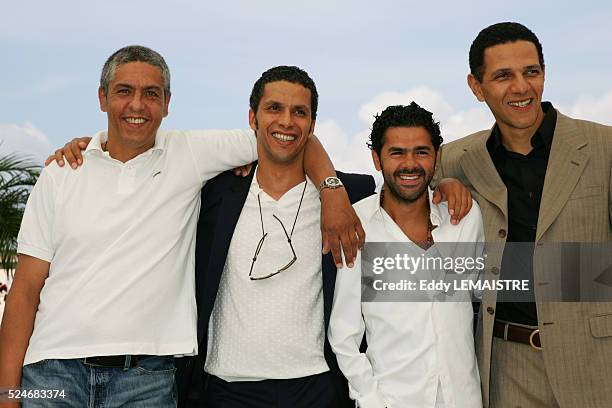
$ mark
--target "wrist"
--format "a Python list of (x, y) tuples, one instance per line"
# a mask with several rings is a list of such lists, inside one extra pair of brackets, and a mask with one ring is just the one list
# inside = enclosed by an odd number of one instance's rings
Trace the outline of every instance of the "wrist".
[(344, 186), (343, 186), (338, 187), (333, 189), (327, 188), (322, 189), (319, 193), (320, 199), (322, 200), (330, 198), (341, 197), (347, 194), (346, 190)]
[(343, 185), (342, 181), (338, 178), (334, 176), (329, 176), (331, 177), (326, 177), (320, 184), (318, 188), (320, 194), (325, 190), (334, 190), (343, 187)]

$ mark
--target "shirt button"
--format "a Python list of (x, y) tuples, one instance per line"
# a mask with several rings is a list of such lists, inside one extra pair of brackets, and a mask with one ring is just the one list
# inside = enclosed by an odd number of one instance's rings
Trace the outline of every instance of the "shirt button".
[(500, 274), (499, 273), (499, 268), (495, 267), (494, 266), (491, 270), (492, 273), (496, 275)]
[(500, 229), (498, 233), (499, 237), (501, 238), (505, 238), (507, 234), (505, 229)]
[(530, 199), (533, 199), (534, 197), (534, 193), (530, 191), (529, 193), (528, 191), (528, 195)]
[(493, 315), (495, 311), (493, 307), (487, 307), (487, 312), (492, 315)]

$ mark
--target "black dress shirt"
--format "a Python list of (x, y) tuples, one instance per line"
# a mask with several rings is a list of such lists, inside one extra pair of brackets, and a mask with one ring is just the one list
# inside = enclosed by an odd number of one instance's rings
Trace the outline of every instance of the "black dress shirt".
[[(501, 279), (529, 279), (529, 287), (533, 290), (533, 251), (541, 199), (549, 156), (556, 124), (557, 114), (551, 103), (543, 101), (542, 106), (545, 116), (540, 126), (531, 139), (532, 150), (525, 155), (507, 150), (502, 143), (502, 136), (499, 128), (496, 124), (487, 143), (487, 149), (498, 172), (507, 189), (508, 224), (507, 243), (520, 242), (524, 244), (507, 244), (502, 258)], [(510, 293), (499, 293), (496, 315), (497, 319), (534, 326), (537, 326), (537, 313), (533, 291), (518, 298)]]

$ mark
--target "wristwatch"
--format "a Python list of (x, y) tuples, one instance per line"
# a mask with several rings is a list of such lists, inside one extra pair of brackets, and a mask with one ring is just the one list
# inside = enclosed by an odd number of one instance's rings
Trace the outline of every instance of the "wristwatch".
[(331, 189), (336, 189), (344, 186), (343, 185), (343, 184), (339, 178), (335, 177), (328, 177), (323, 180), (323, 181), (319, 186), (318, 191), (319, 189), (319, 193), (324, 189), (328, 188)]

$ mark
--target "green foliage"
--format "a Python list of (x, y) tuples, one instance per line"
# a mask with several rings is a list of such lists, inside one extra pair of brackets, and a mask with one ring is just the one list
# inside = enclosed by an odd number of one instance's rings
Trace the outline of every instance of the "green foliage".
[(14, 269), (16, 261), (17, 237), (28, 196), (40, 173), (40, 167), (29, 157), (13, 153), (6, 155), (0, 155), (0, 267), (10, 272)]

